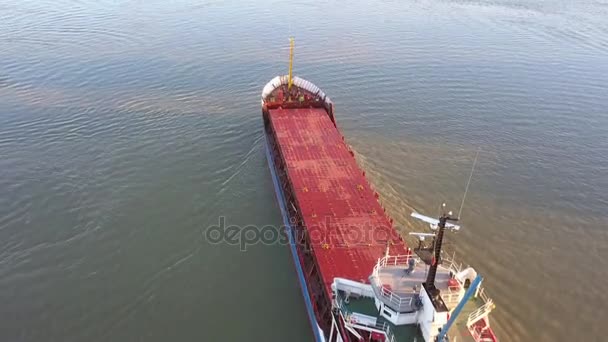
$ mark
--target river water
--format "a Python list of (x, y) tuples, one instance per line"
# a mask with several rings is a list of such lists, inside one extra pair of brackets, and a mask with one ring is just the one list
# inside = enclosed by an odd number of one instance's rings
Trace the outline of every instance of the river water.
[(318, 84), (335, 101), (339, 125), (402, 232), (426, 229), (407, 218), (412, 208), (434, 216), (441, 201), (458, 210), (476, 152), (480, 152), (462, 214), (462, 232), (447, 235), (449, 249), (483, 273), (487, 290), (497, 304), (492, 323), (502, 341), (605, 341), (608, 331), (602, 320), (608, 313), (608, 219), (608, 3), (604, 0), (507, 0), (329, 1), (175, 1), (0, 0), (0, 341), (308, 341), (312, 339), (289, 250), (281, 244), (249, 246), (246, 251), (227, 243), (211, 244), (202, 233), (222, 216), (230, 225), (281, 225), (264, 153), (259, 97), (263, 85), (275, 75), (286, 73), (288, 36), (296, 36), (295, 73)]

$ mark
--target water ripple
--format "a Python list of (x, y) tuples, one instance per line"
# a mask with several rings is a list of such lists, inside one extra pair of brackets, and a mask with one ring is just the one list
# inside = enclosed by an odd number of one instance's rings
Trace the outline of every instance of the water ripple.
[[(245, 326), (261, 322), (245, 312), (223, 313), (216, 297), (246, 308), (239, 279), (244, 279), (257, 293), (273, 287), (272, 300), (264, 299), (266, 314), (281, 323), (276, 340), (310, 340), (296, 283), (279, 288), (259, 277), (261, 264), (273, 274), (290, 274), (287, 256), (270, 247), (240, 254), (222, 246), (200, 245), (201, 225), (216, 223), (219, 214), (244, 224), (274, 224), (278, 218), (263, 153), (259, 95), (261, 86), (275, 75), (286, 72), (287, 36), (296, 35), (296, 73), (318, 84), (335, 100), (340, 126), (402, 232), (422, 229), (408, 219), (410, 210), (433, 211), (439, 199), (459, 204), (474, 152), (483, 149), (464, 213), (464, 230), (449, 245), (486, 275), (487, 287), (499, 305), (492, 323), (502, 338), (515, 341), (599, 338), (604, 327), (587, 328), (608, 301), (601, 291), (579, 287), (576, 278), (600, 283), (608, 274), (593, 267), (606, 252), (605, 212), (608, 164), (607, 97), (608, 8), (603, 1), (422, 0), (411, 2), (383, 0), (361, 3), (295, 1), (192, 2), (188, 0), (133, 2), (60, 0), (0, 3), (0, 189), (0, 288), (5, 295), (1, 312), (16, 319), (2, 324), (3, 339), (25, 341), (136, 340), (145, 327), (149, 340), (169, 340), (179, 336), (212, 340), (273, 339)], [(243, 321), (243, 329), (220, 329), (199, 318), (208, 315), (210, 306), (220, 325)], [(579, 319), (564, 321), (562, 314), (581, 302), (592, 303), (578, 311)], [(168, 318), (181, 317), (170, 338), (160, 323)], [(573, 276), (563, 280), (563, 269), (568, 269)], [(281, 322), (287, 310), (295, 317)]]

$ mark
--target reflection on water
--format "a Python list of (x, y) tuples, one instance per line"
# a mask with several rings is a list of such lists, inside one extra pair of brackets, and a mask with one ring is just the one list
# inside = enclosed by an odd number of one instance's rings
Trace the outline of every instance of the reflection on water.
[(458, 208), (475, 153), (481, 152), (464, 210), (462, 232), (448, 237), (452, 249), (486, 275), (486, 286), (498, 305), (493, 325), (504, 341), (600, 341), (608, 332), (597, 320), (604, 313), (608, 298), (601, 285), (606, 278), (608, 183), (608, 83), (608, 5), (600, 1), (456, 0), (364, 3), (178, 1), (117, 2), (113, 1), (0, 1), (0, 255), (1, 337), (6, 341), (259, 340), (312, 340), (288, 250), (280, 246), (257, 246), (244, 253), (230, 246), (206, 244), (200, 233), (224, 214), (234, 224), (281, 224), (263, 154), (259, 99), (261, 88), (270, 78), (286, 70), (287, 36), (296, 35), (296, 73), (320, 85), (336, 102), (339, 124), (403, 232), (421, 228), (407, 218), (412, 208), (431, 213), (442, 200)]

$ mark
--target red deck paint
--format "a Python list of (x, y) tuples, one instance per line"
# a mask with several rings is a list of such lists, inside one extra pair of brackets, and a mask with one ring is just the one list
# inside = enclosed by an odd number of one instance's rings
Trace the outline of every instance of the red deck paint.
[(280, 151), (280, 155), (286, 166), (287, 176), (294, 190), (296, 201), (307, 230), (311, 237), (311, 248), (323, 280), (328, 297), (331, 298), (331, 284), (336, 276), (366, 283), (378, 259), (384, 255), (388, 239), (391, 243), (391, 255), (407, 254), (406, 246), (386, 215), (347, 144), (325, 110), (321, 108), (293, 109), (269, 109), (269, 120), (275, 132), (275, 138)]
[(480, 336), (480, 340), (497, 342), (498, 340), (493, 331), (489, 326), (486, 318), (483, 318), (471, 326), (470, 330), (474, 331), (474, 335)]

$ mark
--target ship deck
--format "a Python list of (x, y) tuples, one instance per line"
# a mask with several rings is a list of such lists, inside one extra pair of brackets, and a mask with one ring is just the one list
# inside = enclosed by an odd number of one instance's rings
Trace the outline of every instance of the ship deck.
[[(423, 338), (416, 324), (404, 325), (395, 326), (381, 317), (374, 303), (373, 299), (366, 297), (360, 297), (356, 298), (351, 298), (348, 304), (344, 304), (348, 313), (368, 316), (376, 318), (377, 322), (389, 324), (394, 335), (396, 342), (400, 342), (423, 341)], [(466, 325), (467, 319), (470, 313), (476, 310), (485, 303), (480, 299), (473, 297), (467, 301), (461, 313), (457, 318), (448, 334), (450, 342), (475, 342), (475, 340), (471, 335)], [(344, 294), (338, 293), (343, 298)]]
[[(417, 298), (428, 271), (428, 265), (419, 262), (411, 273), (407, 273), (405, 267), (401, 266), (389, 266), (383, 267), (378, 270), (378, 279), (382, 287), (378, 292), (384, 295), (378, 296), (380, 300), (393, 309), (402, 312), (408, 312), (416, 310), (414, 298)], [(458, 293), (448, 294), (448, 281), (451, 277), (450, 270), (440, 265), (438, 268), (435, 280), (435, 284), (438, 289), (442, 291), (442, 297), (447, 304), (456, 304), (458, 297)], [(390, 291), (394, 295), (403, 300), (401, 304), (396, 306), (386, 295), (386, 291)]]
[[(395, 325), (382, 318), (372, 299), (368, 297), (359, 297), (357, 298), (351, 298), (348, 304), (345, 304), (345, 308), (348, 313), (352, 314), (369, 316), (371, 318), (375, 318), (378, 324), (388, 324), (396, 342), (400, 342), (423, 341), (423, 337), (417, 325), (413, 324), (405, 325)], [(343, 299), (344, 293), (338, 293)]]
[(377, 195), (366, 180), (365, 175), (358, 166), (352, 152), (324, 109), (318, 108), (297, 109), (269, 109), (269, 117), (281, 156), (285, 163), (287, 174), (295, 194), (296, 201), (311, 239), (311, 248), (319, 268), (327, 293), (331, 298), (331, 285), (335, 277), (341, 277), (369, 284), (368, 278), (378, 259), (383, 256), (388, 241), (391, 245), (391, 252), (397, 254), (407, 254), (405, 245), (378, 201)]

